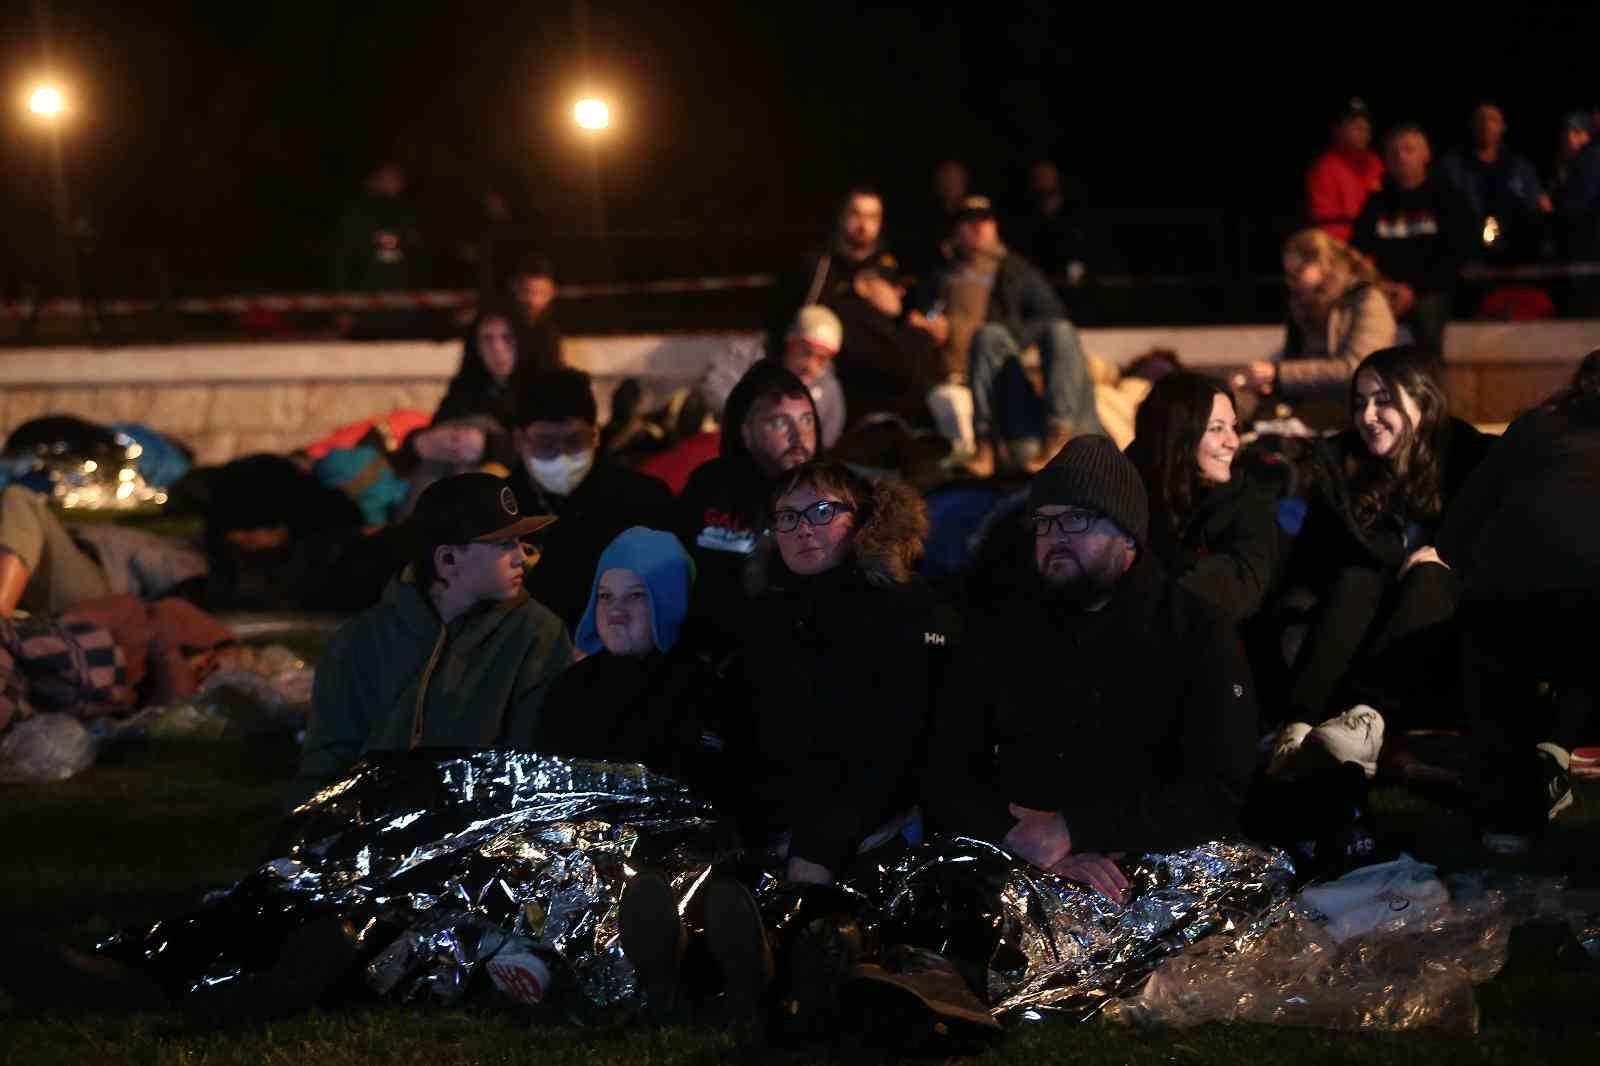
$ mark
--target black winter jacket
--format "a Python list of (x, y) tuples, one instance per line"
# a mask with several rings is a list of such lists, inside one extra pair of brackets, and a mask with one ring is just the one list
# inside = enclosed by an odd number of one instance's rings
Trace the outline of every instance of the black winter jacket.
[(925, 507), (911, 488), (893, 482), (878, 491), (885, 502), (857, 533), (853, 558), (823, 575), (796, 577), (766, 545), (752, 563), (753, 578), (767, 583), (744, 618), (744, 647), (732, 675), (730, 713), (726, 716), (727, 762), (742, 784), (733, 794), (749, 839), (759, 840), (785, 830), (791, 834), (790, 853), (840, 872), (871, 833), (917, 802), (934, 695), (957, 637), (955, 616), (927, 585), (910, 575), (907, 560), (926, 533)]
[(1237, 833), (1241, 808), (1252, 775), (1257, 721), (1256, 695), (1242, 648), (1230, 622), (1168, 579), (1155, 559), (1141, 555), (1104, 610), (1089, 613), (1052, 599), (1037, 587), (1020, 588), (1005, 609), (969, 632), (940, 701), (924, 798), (936, 829), (1000, 842), (1015, 823), (1008, 804), (1062, 813), (1076, 852), (1140, 852), (1189, 846)]
[(1365, 566), (1396, 573), (1411, 551), (1433, 543), (1441, 521), (1448, 516), (1453, 501), (1496, 440), (1460, 419), (1451, 418), (1441, 432), (1442, 475), (1440, 489), (1443, 511), (1431, 521), (1413, 524), (1396, 515), (1382, 516), (1370, 531), (1362, 528), (1355, 515), (1350, 481), (1367, 451), (1357, 431), (1351, 429), (1325, 440), (1315, 455), (1315, 481), (1309, 494), (1307, 516), (1291, 553), (1289, 583), (1321, 592), (1347, 566)]
[(1165, 513), (1158, 509), (1151, 517), (1149, 547), (1178, 584), (1238, 622), (1255, 616), (1273, 583), (1281, 548), (1274, 496), (1237, 478), (1230, 482), (1207, 489), (1177, 533), (1173, 531)]

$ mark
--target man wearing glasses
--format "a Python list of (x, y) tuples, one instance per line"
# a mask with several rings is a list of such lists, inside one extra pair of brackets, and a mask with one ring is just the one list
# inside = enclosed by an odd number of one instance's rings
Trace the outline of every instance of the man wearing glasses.
[(766, 523), (770, 494), (777, 478), (819, 455), (819, 419), (811, 393), (800, 379), (778, 362), (764, 358), (753, 365), (732, 389), (725, 408), (719, 456), (697, 469), (680, 495), (674, 529), (695, 561), (697, 577), (689, 619), (683, 641), (718, 658), (739, 645), (742, 617), (748, 602), (743, 571)]
[(994, 617), (972, 625), (936, 726), (927, 803), (937, 829), (992, 840), (1040, 869), (1064, 874), (1121, 901), (1128, 887), (1117, 857), (1193, 845), (1238, 833), (1238, 819), (1253, 770), (1257, 709), (1248, 667), (1236, 633), (1218, 614), (1171, 581), (1147, 552), (1148, 496), (1136, 469), (1107, 437), (1076, 437), (1033, 480), (1028, 491), (1033, 560), (1027, 581), (998, 606)]
[(556, 515), (560, 520), (538, 539), (544, 564), (528, 571), (528, 594), (557, 614), (573, 632), (589, 600), (595, 568), (605, 547), (630, 525), (658, 526), (666, 521), (672, 497), (663, 482), (622, 466), (597, 453), (597, 408), (589, 375), (570, 367), (531, 376), (518, 399), (512, 440), (517, 455), (508, 458), (510, 480), (524, 513)]

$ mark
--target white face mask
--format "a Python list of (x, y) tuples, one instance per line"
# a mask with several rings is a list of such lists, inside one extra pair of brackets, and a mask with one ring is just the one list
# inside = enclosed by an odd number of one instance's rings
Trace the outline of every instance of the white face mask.
[(596, 452), (591, 449), (575, 454), (564, 453), (553, 459), (527, 458), (525, 464), (527, 471), (536, 484), (545, 491), (560, 496), (570, 495), (581, 483), (593, 466)]

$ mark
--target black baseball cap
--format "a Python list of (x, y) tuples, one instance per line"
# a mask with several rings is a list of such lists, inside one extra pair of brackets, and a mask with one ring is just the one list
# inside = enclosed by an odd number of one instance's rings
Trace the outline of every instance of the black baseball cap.
[(969, 195), (964, 197), (958, 202), (954, 215), (955, 220), (959, 222), (995, 218), (995, 213), (992, 203), (988, 197), (977, 195)]
[(521, 516), (515, 492), (507, 480), (488, 473), (468, 473), (440, 479), (425, 489), (418, 499), (409, 522), (419, 547), (429, 549), (439, 546), (508, 540), (536, 532), (556, 522), (556, 516), (548, 514)]
[(1336, 118), (1338, 122), (1356, 118), (1372, 118), (1366, 101), (1362, 97), (1353, 96), (1344, 101), (1338, 110)]

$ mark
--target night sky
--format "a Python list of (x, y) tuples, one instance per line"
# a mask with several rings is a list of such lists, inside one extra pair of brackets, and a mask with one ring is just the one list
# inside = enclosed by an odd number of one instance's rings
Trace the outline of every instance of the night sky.
[(409, 165), (418, 203), (435, 233), (470, 225), (472, 193), (487, 184), (502, 189), (523, 219), (552, 238), (587, 226), (587, 160), (569, 115), (578, 88), (590, 84), (612, 98), (618, 125), (600, 151), (607, 211), (615, 233), (672, 235), (724, 248), (677, 269), (625, 255), (619, 272), (656, 276), (743, 265), (737, 249), (819, 237), (845, 184), (868, 179), (887, 191), (891, 231), (921, 204), (933, 162), (949, 155), (969, 162), (981, 190), (1013, 200), (1029, 160), (1050, 156), (1084, 185), (1089, 204), (1130, 208), (1211, 208), (1270, 224), (1296, 212), (1302, 172), (1324, 140), (1331, 110), (1351, 92), (1366, 96), (1380, 123), (1420, 119), (1441, 147), (1459, 141), (1472, 101), (1491, 95), (1508, 110), (1512, 144), (1548, 169), (1561, 112), (1600, 99), (1593, 77), (1597, 4), (1508, 4), (1492, 24), (1460, 4), (1420, 12), (1407, 6), (1280, 5), (1270, 17), (1239, 7), (1193, 4), (1175, 15), (1155, 8), (1051, 3), (874, 5), (628, 4), (267, 2), (251, 4), (37, 0), (0, 13), (0, 59), (10, 90), (0, 165), (7, 275), (31, 256), (50, 226), (45, 141), (20, 112), (29, 75), (43, 68), (39, 10), (47, 12), (55, 61), (78, 105), (65, 136), (74, 197), (109, 257), (163, 249), (173, 261), (233, 277), (323, 276), (319, 251), (370, 164), (390, 155)]

